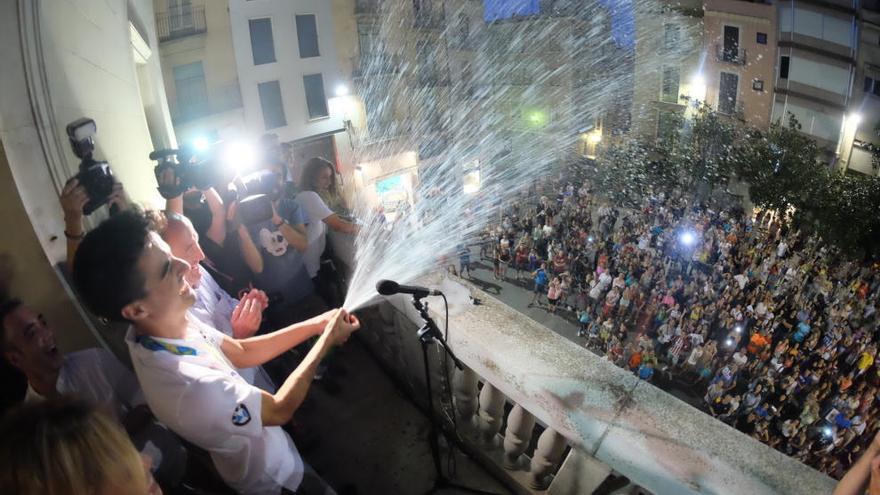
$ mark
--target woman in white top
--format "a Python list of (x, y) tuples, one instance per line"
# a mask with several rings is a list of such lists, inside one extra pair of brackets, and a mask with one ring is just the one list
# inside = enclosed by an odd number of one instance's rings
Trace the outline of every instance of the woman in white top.
[(329, 208), (322, 196), (329, 194), (336, 194), (335, 170), (332, 164), (325, 159), (316, 157), (309, 160), (304, 168), (301, 181), (301, 191), (296, 195), (295, 200), (307, 215), (306, 234), (308, 246), (303, 254), (306, 267), (313, 280), (317, 275), (320, 265), (320, 261), (326, 245), (327, 227), (336, 231), (349, 234), (356, 234), (359, 228), (356, 224), (343, 220)]

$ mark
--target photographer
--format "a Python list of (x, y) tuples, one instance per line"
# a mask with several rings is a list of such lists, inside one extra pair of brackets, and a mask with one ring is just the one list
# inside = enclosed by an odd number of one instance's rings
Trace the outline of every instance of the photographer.
[(91, 118), (83, 117), (72, 122), (65, 127), (73, 153), (80, 161), (77, 174), (66, 182), (59, 199), (64, 213), (65, 228), (64, 233), (67, 240), (67, 269), (72, 272), (72, 262), (77, 248), (84, 235), (83, 216), (89, 215), (104, 205), (108, 204), (111, 215), (127, 207), (127, 202), (122, 185), (114, 176), (108, 162), (96, 160), (93, 156), (95, 148), (96, 123)]
[[(60, 201), (64, 215), (65, 228), (64, 233), (67, 240), (67, 267), (68, 271), (72, 270), (74, 256), (77, 248), (84, 235), (83, 216), (83, 209), (90, 199), (85, 187), (79, 183), (76, 176), (67, 181), (60, 196)], [(122, 210), (128, 207), (124, 189), (121, 183), (116, 181), (107, 202), (112, 209)]]
[[(187, 311), (196, 299), (185, 278), (192, 266), (171, 254), (169, 247), (150, 227), (148, 219), (137, 211), (127, 211), (105, 221), (85, 237), (75, 257), (74, 282), (85, 304), (98, 316), (132, 323), (126, 338), (133, 364), (148, 403), (156, 416), (178, 434), (209, 452), (218, 472), (231, 487), (244, 494), (277, 493), (283, 488), (301, 493), (334, 493), (303, 462), (290, 438), (279, 426), (289, 421), (306, 396), (318, 364), (330, 349), (345, 342), (360, 325), (356, 317), (341, 310), (335, 310), (266, 335), (244, 339), (233, 339), (208, 326), (187, 318)], [(236, 370), (260, 365), (312, 337), (317, 337), (317, 343), (274, 395), (253, 387), (243, 380)]]
[(314, 284), (305, 263), (304, 253), (308, 247), (305, 225), (308, 221), (304, 211), (297, 202), (282, 195), (283, 185), (278, 174), (270, 170), (250, 175), (245, 186), (250, 196), (238, 204), (238, 216), (246, 227), (247, 234), (258, 247), (261, 257), (259, 265), (254, 271), (256, 286), (266, 292), (274, 302), (268, 308), (269, 321), (277, 328), (321, 313), (326, 310), (327, 304), (316, 293)]

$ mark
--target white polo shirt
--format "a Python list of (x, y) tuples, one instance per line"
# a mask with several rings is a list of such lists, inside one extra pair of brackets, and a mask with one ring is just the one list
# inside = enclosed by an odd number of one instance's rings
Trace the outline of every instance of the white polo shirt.
[[(194, 288), (196, 300), (192, 307), (188, 310), (188, 314), (200, 322), (234, 338), (234, 333), (231, 322), (232, 313), (239, 302), (220, 287), (207, 270), (199, 265), (201, 276), (198, 286)], [(249, 383), (274, 394), (276, 388), (271, 379), (262, 367), (258, 366), (245, 369), (238, 369), (239, 374)]]
[(148, 404), (157, 418), (180, 436), (209, 452), (218, 472), (228, 485), (243, 494), (278, 494), (282, 487), (295, 491), (303, 477), (303, 461), (289, 436), (279, 426), (263, 427), (261, 420), (261, 391), (244, 380), (221, 351), (222, 333), (191, 318), (184, 339), (168, 339), (136, 336), (133, 327), (125, 334), (134, 368)]

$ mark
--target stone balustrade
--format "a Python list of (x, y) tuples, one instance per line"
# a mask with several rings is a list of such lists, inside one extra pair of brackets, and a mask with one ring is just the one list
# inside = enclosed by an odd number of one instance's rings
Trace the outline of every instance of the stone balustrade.
[[(449, 343), (466, 367), (460, 371), (440, 359), (439, 348), (431, 352), (432, 383), (442, 383), (445, 369), (450, 372), (454, 414), (463, 448), (518, 494), (588, 494), (605, 481), (617, 482), (613, 493), (626, 494), (828, 494), (833, 490), (834, 480), (758, 442), (591, 353), (473, 287), (466, 286), (482, 303), (473, 306), (463, 297), (450, 303)], [(421, 322), (405, 296), (395, 296), (379, 304), (372, 317), (366, 316), (363, 337), (385, 366), (419, 401), (425, 396), (421, 353), (416, 332)], [(443, 328), (442, 299), (429, 298), (433, 315)], [(456, 291), (457, 282), (445, 281), (442, 289), (448, 294)], [(422, 285), (439, 285), (439, 278), (422, 280)]]

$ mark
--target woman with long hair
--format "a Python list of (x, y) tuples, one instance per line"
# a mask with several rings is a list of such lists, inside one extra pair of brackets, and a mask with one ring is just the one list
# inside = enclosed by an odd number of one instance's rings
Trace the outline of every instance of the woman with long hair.
[(303, 170), (300, 191), (294, 199), (307, 215), (306, 234), (308, 245), (303, 255), (307, 270), (322, 297), (330, 304), (341, 298), (337, 276), (333, 274), (319, 277), (318, 273), (321, 268), (321, 258), (325, 251), (328, 228), (344, 234), (356, 234), (359, 230), (358, 224), (341, 219), (324, 198), (333, 198), (338, 196), (334, 167), (329, 161), (317, 157), (309, 160)]
[(85, 403), (69, 399), (58, 399), (25, 405), (11, 412), (0, 425), (0, 493), (24, 495), (76, 495), (87, 494), (142, 495), (161, 495), (162, 491), (150, 473), (150, 460), (140, 455), (124, 432), (116, 423)]

